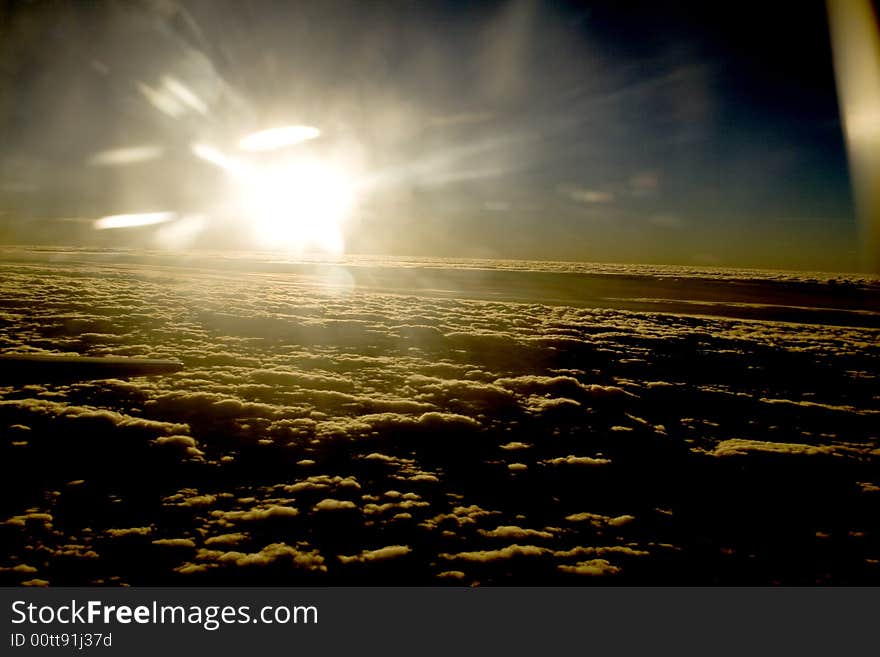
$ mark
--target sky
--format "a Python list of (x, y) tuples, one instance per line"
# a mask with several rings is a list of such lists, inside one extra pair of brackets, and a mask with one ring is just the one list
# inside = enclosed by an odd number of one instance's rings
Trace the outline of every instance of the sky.
[[(328, 248), (332, 253), (535, 259), (843, 270), (857, 269), (857, 231), (837, 98), (824, 3), (566, 2), (343, 1), (304, 3), (218, 0), (130, 2), (4, 2), (0, 13), (0, 242), (144, 248)], [(281, 230), (276, 193), (262, 173), (242, 184), (231, 161), (263, 172), (292, 158), (307, 165), (281, 186), (334, 223), (333, 236), (312, 224)], [(243, 154), (236, 150), (242, 135), (286, 125), (315, 127), (321, 136), (269, 153)], [(96, 231), (100, 217), (145, 213), (156, 219), (152, 226)], [(344, 204), (338, 185), (315, 173), (315, 162), (345, 176)]]

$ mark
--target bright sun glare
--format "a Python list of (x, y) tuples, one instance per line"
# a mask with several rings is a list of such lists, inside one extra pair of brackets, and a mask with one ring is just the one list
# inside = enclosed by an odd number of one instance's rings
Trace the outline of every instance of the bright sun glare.
[[(302, 157), (266, 164), (230, 156), (207, 144), (193, 144), (192, 151), (197, 157), (222, 169), (231, 177), (235, 191), (235, 206), (242, 212), (250, 227), (254, 239), (261, 247), (301, 252), (312, 249), (339, 255), (344, 251), (343, 224), (354, 205), (354, 182), (343, 167), (330, 161), (312, 157)], [(321, 133), (318, 129), (305, 126), (289, 126), (251, 134), (239, 140), (239, 147), (246, 151), (276, 150), (315, 138)]]
[(344, 246), (342, 224), (351, 208), (353, 200), (353, 187), (349, 178), (342, 170), (316, 160), (305, 160), (251, 170), (240, 179), (243, 209), (253, 229), (255, 237), (262, 247), (281, 248), (299, 251), (311, 248), (334, 254), (341, 254)]

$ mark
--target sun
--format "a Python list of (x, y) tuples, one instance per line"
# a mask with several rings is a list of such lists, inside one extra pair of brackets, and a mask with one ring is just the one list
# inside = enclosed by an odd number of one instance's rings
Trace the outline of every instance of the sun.
[(338, 255), (344, 252), (344, 224), (354, 208), (356, 183), (348, 169), (335, 159), (313, 155), (284, 155), (283, 151), (289, 151), (303, 142), (315, 140), (323, 134), (317, 127), (290, 125), (252, 133), (238, 140), (238, 147), (245, 155), (229, 154), (207, 143), (193, 143), (190, 150), (194, 156), (222, 170), (229, 176), (231, 193), (223, 204), (243, 218), (255, 244), (263, 248), (296, 252), (317, 251)]
[(351, 211), (354, 199), (354, 187), (351, 177), (340, 167), (315, 159), (302, 159), (250, 169), (238, 179), (243, 210), (257, 243), (265, 248), (297, 251), (318, 250), (326, 253), (340, 254), (344, 251), (343, 223)]

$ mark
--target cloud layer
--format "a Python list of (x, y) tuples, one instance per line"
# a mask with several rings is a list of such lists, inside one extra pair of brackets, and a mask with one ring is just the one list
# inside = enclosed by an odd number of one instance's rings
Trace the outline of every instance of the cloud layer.
[[(103, 260), (94, 254), (54, 261), (33, 254), (0, 267), (0, 351), (54, 352), (181, 359), (186, 369), (165, 377), (0, 388), (2, 496), (0, 582), (61, 584), (526, 583), (605, 581), (632, 583), (876, 583), (880, 578), (877, 532), (880, 342), (877, 329), (690, 316), (563, 304), (527, 303), (405, 292), (382, 285), (328, 286), (312, 275), (225, 263), (211, 267)], [(414, 276), (411, 262), (364, 265), (359, 280)], [(521, 277), (525, 287), (547, 285), (539, 272), (515, 271), (498, 266)], [(775, 295), (786, 280), (750, 280)]]

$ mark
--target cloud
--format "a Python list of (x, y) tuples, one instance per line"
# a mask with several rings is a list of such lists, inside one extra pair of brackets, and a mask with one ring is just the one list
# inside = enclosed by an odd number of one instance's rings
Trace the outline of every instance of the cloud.
[(170, 447), (178, 450), (191, 457), (201, 457), (204, 453), (198, 449), (195, 441), (191, 436), (177, 435), (161, 436), (153, 440), (153, 444), (162, 447)]
[(277, 564), (283, 564), (307, 571), (326, 572), (325, 560), (317, 550), (310, 550), (299, 547), (294, 547), (284, 543), (273, 543), (266, 546), (257, 552), (249, 553), (203, 549), (197, 551), (196, 558), (197, 564), (185, 564), (177, 568), (178, 572), (185, 574), (204, 572), (199, 566), (206, 567), (220, 566), (251, 567), (264, 567)]
[(618, 386), (605, 386), (597, 384), (583, 384), (574, 377), (566, 376), (551, 377), (539, 375), (525, 375), (517, 377), (497, 379), (494, 384), (523, 394), (534, 395), (542, 395), (571, 400), (580, 397), (588, 400), (591, 396), (635, 397), (635, 395), (624, 390)]
[(812, 445), (793, 443), (780, 443), (742, 439), (729, 439), (719, 443), (709, 454), (718, 457), (745, 456), (753, 453), (799, 455), (832, 455), (841, 451), (840, 449), (829, 445)]
[(476, 525), (480, 519), (498, 514), (501, 512), (488, 510), (482, 508), (477, 505), (459, 506), (454, 507), (450, 513), (441, 513), (423, 522), (423, 526), (428, 529), (434, 529), (446, 525), (451, 525), (459, 528), (470, 525)]
[(115, 538), (130, 536), (149, 536), (153, 531), (153, 527), (149, 526), (145, 527), (115, 528), (110, 528), (104, 531), (109, 536)]
[(4, 521), (3, 524), (11, 526), (24, 527), (31, 523), (41, 524), (49, 529), (52, 525), (54, 520), (52, 514), (40, 512), (32, 511), (22, 515), (13, 516)]
[(606, 526), (619, 527), (632, 522), (635, 518), (630, 515), (624, 515), (612, 517), (586, 512), (571, 514), (565, 517), (566, 521), (578, 523), (581, 522), (586, 522), (596, 527), (602, 527)]
[(39, 571), (34, 567), (27, 564), (17, 564), (17, 565), (13, 567), (6, 567), (0, 568), (0, 572), (9, 572), (19, 574), (33, 574)]
[(526, 529), (516, 526), (499, 526), (492, 530), (479, 529), (478, 533), (483, 536), (494, 538), (499, 538), (517, 540), (531, 538), (539, 538), (550, 539), (554, 537), (554, 534), (548, 531), (544, 531), (531, 529)]
[(293, 507), (278, 505), (270, 505), (265, 507), (258, 507), (249, 510), (217, 511), (210, 512), (212, 516), (220, 520), (227, 522), (256, 522), (277, 519), (293, 518), (299, 515), (299, 510)]
[(534, 446), (520, 441), (513, 441), (499, 446), (500, 449), (507, 451), (513, 451), (529, 449)]
[(192, 539), (182, 538), (166, 538), (164, 539), (157, 539), (152, 541), (152, 545), (171, 547), (193, 548), (197, 547)]
[(410, 493), (403, 495), (397, 494), (391, 495), (398, 491), (390, 491), (385, 493), (385, 498), (390, 498), (393, 500), (381, 503), (369, 502), (363, 506), (363, 513), (369, 516), (377, 514), (386, 514), (389, 512), (397, 512), (403, 510), (409, 510), (419, 508), (428, 507), (429, 503), (420, 499), (417, 495)]
[(453, 379), (444, 379), (419, 375), (414, 375), (407, 378), (406, 383), (414, 389), (417, 400), (447, 406), (461, 403), (462, 407), (475, 408), (489, 408), (497, 410), (514, 402), (514, 397), (510, 391), (496, 385), (483, 383), (476, 381)]
[(555, 551), (554, 556), (561, 558), (570, 558), (582, 556), (600, 556), (615, 555), (636, 558), (650, 556), (650, 551), (635, 548), (630, 546), (611, 545), (609, 546), (578, 546), (573, 548)]
[(466, 576), (464, 572), (457, 570), (446, 570), (448, 571), (443, 571), (437, 574), (437, 579), (446, 579), (450, 580), (459, 581), (465, 578)]
[(367, 460), (379, 461), (392, 464), (400, 462), (395, 457), (375, 452), (373, 452), (363, 457), (366, 461)]
[(563, 410), (576, 410), (581, 407), (581, 403), (575, 400), (564, 398), (548, 398), (535, 395), (530, 395), (525, 403), (525, 407), (529, 412), (538, 413)]
[(16, 411), (39, 417), (51, 418), (57, 420), (73, 422), (83, 426), (80, 430), (84, 430), (86, 424), (99, 430), (110, 428), (156, 434), (165, 434), (186, 433), (190, 430), (188, 425), (180, 423), (158, 421), (136, 417), (108, 410), (66, 404), (44, 399), (22, 399), (18, 400), (0, 400), (0, 411)]
[(390, 545), (374, 550), (366, 550), (355, 556), (346, 556), (340, 555), (338, 558), (343, 564), (382, 561), (399, 558), (408, 554), (413, 551), (409, 546), (403, 545)]
[(242, 542), (249, 540), (250, 536), (245, 533), (238, 532), (234, 533), (221, 534), (209, 537), (205, 539), (205, 545), (211, 546), (212, 545), (236, 545)]
[(518, 557), (531, 557), (542, 556), (551, 553), (549, 549), (531, 545), (522, 545), (514, 544), (501, 549), (491, 550), (470, 551), (455, 553), (441, 553), (439, 557), (449, 560), (457, 560), (473, 562), (491, 562), (512, 559)]
[(597, 576), (616, 575), (622, 570), (605, 559), (594, 559), (587, 561), (579, 562), (574, 565), (561, 564), (557, 566), (558, 570), (564, 573), (585, 576)]
[(542, 463), (555, 466), (564, 465), (589, 466), (597, 466), (611, 464), (611, 459), (602, 458), (568, 455), (569, 456), (549, 459), (541, 462)]
[(267, 384), (276, 388), (281, 387), (299, 388), (311, 390), (332, 390), (340, 392), (351, 392), (355, 387), (350, 380), (334, 375), (278, 370), (256, 370), (251, 373), (249, 378), (255, 382)]
[(288, 493), (298, 493), (306, 491), (345, 490), (359, 491), (361, 487), (356, 478), (352, 476), (346, 477), (322, 475), (314, 475), (306, 478), (293, 484), (282, 486), (282, 490)]
[(338, 500), (330, 498), (325, 498), (313, 506), (313, 511), (321, 512), (322, 511), (336, 511), (340, 510), (353, 509), (357, 508), (356, 504), (348, 500)]
[(166, 497), (162, 500), (163, 505), (181, 507), (208, 507), (214, 505), (218, 499), (218, 495), (212, 494), (201, 494), (196, 490), (191, 488), (183, 489), (172, 495)]
[(421, 415), (417, 421), (418, 425), (426, 428), (459, 430), (472, 429), (480, 429), (481, 423), (477, 420), (470, 417), (454, 413), (429, 412)]
[(761, 398), (761, 402), (769, 404), (781, 405), (803, 410), (811, 410), (830, 411), (845, 414), (850, 414), (874, 416), (880, 415), (880, 410), (876, 409), (869, 409), (857, 408), (850, 405), (839, 405), (820, 403), (806, 400), (773, 399), (767, 398)]
[(98, 552), (83, 544), (68, 544), (61, 544), (57, 549), (46, 548), (46, 552), (53, 557), (58, 558), (81, 560), (96, 560), (100, 558)]

